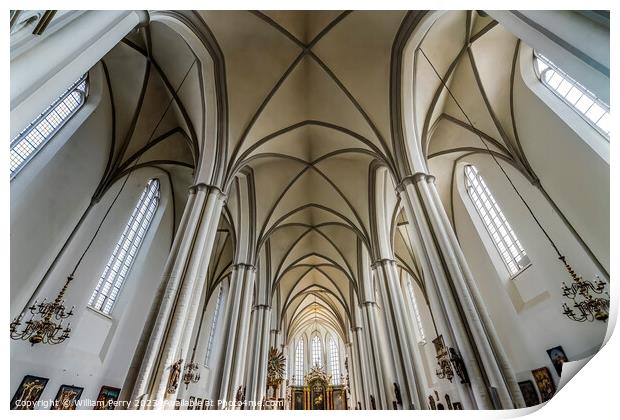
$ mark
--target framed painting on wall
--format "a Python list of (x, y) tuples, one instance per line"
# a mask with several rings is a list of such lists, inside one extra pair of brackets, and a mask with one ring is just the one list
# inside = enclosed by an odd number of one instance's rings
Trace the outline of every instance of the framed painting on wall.
[(537, 386), (540, 393), (541, 399), (543, 403), (551, 399), (555, 392), (555, 387), (554, 383), (552, 379), (550, 370), (546, 367), (542, 367), (532, 371)]
[(94, 408), (96, 410), (114, 410), (119, 397), (120, 392), (120, 388), (111, 387), (107, 386), (102, 386), (99, 392)]
[(562, 368), (563, 363), (568, 361), (567, 357), (563, 350), (562, 346), (556, 346), (556, 347), (546, 350), (558, 375), (561, 376)]
[(526, 380), (518, 383), (520, 389), (524, 399), (527, 408), (533, 406), (540, 404), (540, 399), (537, 392), (533, 382), (530, 380)]
[(76, 410), (77, 402), (82, 394), (83, 388), (72, 385), (67, 385), (63, 384), (59, 389), (54, 402), (51, 407), (52, 410)]
[(22, 380), (11, 401), (10, 406), (10, 410), (33, 410), (43, 391), (46, 386), (49, 379), (26, 374)]

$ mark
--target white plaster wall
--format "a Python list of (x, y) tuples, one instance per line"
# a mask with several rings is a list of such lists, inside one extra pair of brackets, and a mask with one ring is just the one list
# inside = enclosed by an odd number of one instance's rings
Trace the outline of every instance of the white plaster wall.
[[(570, 320), (562, 314), (561, 282), (570, 282), (570, 277), (542, 233), (492, 161), (486, 157), (470, 157), (469, 162), (476, 165), (506, 216), (531, 260), (532, 265), (513, 279), (509, 277), (491, 240), (464, 189), (461, 165), (457, 169), (454, 203), (456, 231), (489, 313), (519, 380), (531, 379), (530, 370), (547, 365), (554, 376), (557, 384), (558, 380), (546, 350), (561, 344), (570, 361), (576, 360), (596, 352), (605, 334), (606, 323), (578, 323)], [(539, 193), (511, 168), (505, 168), (538, 217), (577, 272), (588, 278), (598, 273), (595, 266)]]
[(10, 245), (11, 249), (11, 315), (16, 316), (21, 310), (84, 211), (87, 207), (103, 173), (111, 140), (110, 128), (111, 120), (110, 102), (101, 67), (97, 65), (90, 73), (90, 92), (86, 103), (22, 170), (11, 181), (10, 219), (11, 235)]
[[(44, 345), (30, 346), (27, 342), (11, 341), (11, 396), (25, 374), (29, 374), (51, 378), (40, 399), (53, 399), (60, 384), (72, 384), (85, 388), (81, 399), (95, 399), (102, 385), (121, 387), (141, 333), (156, 290), (161, 280), (161, 273), (171, 244), (173, 220), (169, 182), (162, 172), (153, 168), (144, 168), (133, 173), (104, 223), (100, 232), (77, 272), (76, 278), (66, 294), (66, 305), (76, 305), (75, 314), (71, 319), (73, 331), (70, 338), (65, 342), (56, 346)], [(157, 175), (161, 183), (161, 201), (153, 221), (110, 317), (102, 315), (86, 307), (88, 300), (141, 192), (149, 179)], [(93, 210), (40, 293), (40, 297), (54, 297), (97, 227), (121, 183), (117, 182)], [(45, 223), (45, 219), (40, 220), (41, 225)]]

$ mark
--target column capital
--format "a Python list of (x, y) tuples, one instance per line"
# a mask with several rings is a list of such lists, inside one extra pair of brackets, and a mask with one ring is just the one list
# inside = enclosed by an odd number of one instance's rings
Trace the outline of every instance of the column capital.
[(397, 263), (394, 259), (388, 258), (381, 258), (376, 260), (370, 265), (371, 269), (374, 269), (378, 267), (379, 266), (385, 265), (387, 264), (396, 265)]
[(200, 182), (189, 187), (189, 189), (190, 193), (194, 193), (200, 191), (205, 191), (209, 193), (214, 192), (219, 193), (219, 198), (224, 198), (226, 195), (221, 189), (220, 187)]
[(245, 269), (246, 270), (256, 271), (256, 267), (254, 265), (243, 263), (236, 263), (232, 265), (232, 269), (235, 270)]
[(255, 304), (252, 309), (258, 310), (259, 309), (267, 310), (268, 308), (269, 310), (271, 309), (271, 305), (263, 304)]
[(396, 187), (396, 191), (400, 193), (405, 190), (406, 186), (409, 184), (416, 183), (422, 180), (427, 180), (428, 182), (429, 178), (435, 179), (435, 177), (431, 175), (424, 172), (416, 172), (416, 173), (404, 177)]
[(365, 301), (360, 303), (360, 306), (378, 306), (376, 302), (374, 301), (367, 300)]

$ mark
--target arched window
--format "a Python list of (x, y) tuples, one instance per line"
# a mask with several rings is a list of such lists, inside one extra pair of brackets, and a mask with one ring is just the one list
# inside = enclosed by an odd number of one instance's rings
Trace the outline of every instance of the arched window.
[(88, 93), (88, 80), (87, 75), (84, 75), (72, 85), (33, 121), (14, 138), (10, 141), (10, 173), (11, 179), (31, 160), (62, 127), (85, 103)]
[(319, 336), (318, 335), (314, 335), (312, 339), (312, 365), (315, 366), (322, 366), (321, 349), (321, 340)]
[(330, 369), (332, 376), (332, 380), (335, 386), (340, 384), (340, 374), (339, 355), (337, 343), (335, 341), (331, 336), (329, 342), (329, 357)]
[(515, 275), (525, 268), (530, 265), (530, 261), (516, 235), (509, 224), (500, 208), (477, 169), (472, 165), (465, 165), (465, 171), (466, 189), (498, 251), (511, 276)]
[(110, 257), (95, 289), (88, 303), (90, 307), (107, 315), (111, 313), (113, 307), (123, 283), (129, 272), (148, 229), (152, 221), (160, 200), (160, 185), (158, 179), (151, 179), (142, 193), (131, 215), (127, 224)]
[(418, 333), (418, 342), (422, 343), (426, 343), (425, 332), (422, 323), (421, 317), (417, 303), (417, 301), (414, 294), (413, 285), (411, 281), (407, 282), (409, 296), (412, 303), (413, 311)]
[(295, 379), (296, 385), (302, 385), (304, 376), (304, 343), (303, 338), (300, 338), (297, 343), (296, 347), (295, 356)]
[(223, 298), (223, 289), (222, 284), (220, 284), (215, 308), (208, 339), (207, 344), (207, 348), (205, 358), (204, 365), (208, 367), (209, 365), (209, 361), (212, 350), (214, 338), (217, 327), (220, 311), (221, 305)]
[(609, 139), (610, 127), (610, 109), (609, 105), (600, 100), (591, 92), (559, 68), (547, 58), (539, 53), (535, 51), (535, 66), (541, 82), (568, 105), (598, 131), (607, 139)]

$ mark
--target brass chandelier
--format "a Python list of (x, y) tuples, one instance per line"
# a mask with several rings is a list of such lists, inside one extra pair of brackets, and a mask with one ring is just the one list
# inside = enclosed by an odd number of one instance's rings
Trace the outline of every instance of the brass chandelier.
[(597, 276), (598, 280), (594, 283), (583, 279), (575, 273), (571, 266), (566, 261), (564, 255), (559, 258), (565, 266), (572, 278), (572, 282), (568, 287), (564, 281), (562, 285), (563, 296), (573, 301), (572, 307), (577, 309), (577, 314), (567, 303), (563, 303), (563, 314), (572, 320), (579, 322), (592, 321), (596, 320), (605, 322), (609, 316), (609, 308), (610, 302), (608, 298), (600, 297), (594, 295), (610, 296), (605, 290), (607, 284)]
[[(46, 302), (46, 298), (38, 305), (36, 301), (10, 323), (10, 337), (15, 340), (19, 339), (24, 340), (28, 340), (32, 346), (39, 343), (50, 344), (58, 344), (66, 340), (71, 332), (70, 324), (69, 322), (63, 330), (62, 321), (73, 315), (74, 306), (67, 312), (64, 305), (64, 294), (68, 287), (69, 283), (73, 280), (73, 276), (69, 275), (65, 284), (53, 302)], [(20, 332), (18, 329), (22, 324), (22, 320), (29, 310), (30, 314), (30, 319), (24, 322), (25, 326)]]

